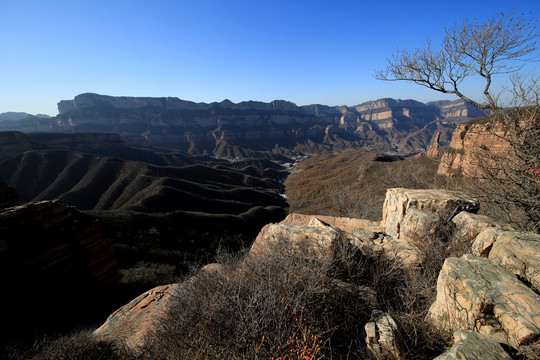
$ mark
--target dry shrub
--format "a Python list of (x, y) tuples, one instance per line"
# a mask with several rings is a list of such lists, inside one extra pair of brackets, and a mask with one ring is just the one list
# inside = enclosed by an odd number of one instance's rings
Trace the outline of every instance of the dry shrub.
[(141, 286), (145, 288), (152, 288), (161, 285), (173, 283), (177, 280), (176, 271), (176, 267), (171, 265), (165, 264), (142, 261), (137, 263), (134, 267), (127, 269), (122, 269), (121, 272), (122, 276), (121, 283), (128, 285), (134, 285)]
[(435, 175), (438, 165), (437, 161), (426, 157), (402, 159), (398, 157), (358, 151), (352, 151), (344, 154), (316, 156), (302, 162), (299, 166), (300, 172), (290, 175), (286, 182), (286, 193), (291, 212), (359, 218), (374, 220), (380, 220), (382, 216), (382, 210), (387, 188), (402, 187), (416, 189), (436, 188)]
[(80, 360), (134, 360), (136, 357), (124, 350), (116, 347), (108, 342), (100, 341), (93, 336), (90, 331), (81, 331), (68, 335), (59, 336), (53, 339), (44, 339), (38, 342), (26, 350), (13, 349), (6, 355), (8, 359), (13, 360), (71, 360), (75, 359)]
[(451, 342), (452, 334), (435, 328), (427, 318), (429, 308), (434, 301), (437, 293), (436, 285), (439, 274), (446, 258), (455, 256), (459, 257), (470, 251), (470, 239), (465, 239), (455, 234), (456, 226), (451, 220), (456, 214), (453, 209), (447, 209), (439, 214), (439, 219), (434, 224), (428, 234), (415, 236), (411, 239), (418, 256), (418, 261), (415, 267), (407, 268), (405, 284), (399, 296), (401, 302), (398, 309), (393, 314), (403, 333), (407, 344), (410, 344), (409, 351), (409, 358), (421, 358), (428, 352), (434, 357), (440, 349), (448, 346)]
[[(253, 359), (285, 356), (284, 349), (302, 351), (290, 342), (300, 336), (297, 319), (302, 319), (303, 329), (318, 340), (317, 358), (370, 358), (366, 350), (364, 325), (369, 321), (372, 310), (378, 309), (390, 312), (408, 332), (404, 311), (416, 310), (426, 304), (427, 300), (404, 304), (404, 295), (410, 285), (411, 275), (395, 261), (379, 251), (363, 251), (349, 244), (343, 235), (333, 246), (331, 259), (320, 258), (321, 249), (315, 249), (311, 243), (293, 245), (285, 238), (267, 246), (263, 255), (226, 255), (221, 260), (222, 265), (198, 272), (195, 276), (185, 281), (167, 320), (162, 323), (157, 335), (148, 341), (142, 356), (155, 359), (183, 358), (198, 359), (220, 358), (233, 359)], [(418, 351), (415, 358), (427, 358), (442, 351), (444, 342), (432, 339), (436, 334), (427, 324), (422, 328), (418, 323), (426, 322), (418, 316), (408, 317), (416, 322), (417, 332), (408, 337), (412, 346), (422, 345), (423, 356)], [(421, 296), (425, 296), (426, 290), (418, 285), (415, 289)]]

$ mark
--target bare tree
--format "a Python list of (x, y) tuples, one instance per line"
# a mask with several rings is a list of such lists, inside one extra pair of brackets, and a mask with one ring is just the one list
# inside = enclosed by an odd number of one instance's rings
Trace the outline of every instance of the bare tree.
[(477, 194), (483, 197), (484, 201), (492, 204), (502, 211), (499, 215), (521, 227), (536, 232), (540, 231), (540, 87), (537, 81), (531, 80), (524, 82), (519, 76), (513, 78), (512, 98), (514, 102), (508, 109), (494, 112), (483, 129), (496, 138), (499, 146), (499, 151), (494, 151), (487, 146), (480, 146), (470, 155), (479, 168), (478, 177), (480, 181), (475, 183), (474, 189), (481, 190)]
[[(488, 125), (481, 129), (497, 137), (498, 146), (503, 142), (505, 151), (497, 151), (481, 145), (472, 155), (479, 168), (476, 194), (501, 209), (506, 218), (529, 230), (540, 231), (540, 90), (538, 78), (524, 76), (521, 71), (526, 63), (535, 61), (539, 58), (537, 41), (540, 35), (537, 29), (538, 19), (529, 14), (517, 14), (513, 11), (509, 13), (498, 13), (486, 21), (467, 20), (446, 29), (440, 48), (435, 49), (430, 40), (424, 49), (399, 50), (388, 60), (386, 69), (375, 73), (377, 79), (388, 81), (409, 81), (442, 93), (453, 94), (481, 109), (487, 110), (490, 115), (485, 121)], [(464, 94), (464, 82), (473, 79), (482, 79), (483, 88), (478, 94)], [(506, 91), (494, 92), (493, 82), (496, 75), (505, 75), (512, 85)], [(483, 101), (473, 100), (482, 97)]]
[[(400, 49), (391, 58), (387, 59), (387, 69), (374, 73), (377, 79), (388, 81), (409, 81), (439, 92), (449, 94), (454, 94), (481, 109), (499, 109), (498, 94), (494, 94), (492, 89), (493, 77), (500, 74), (509, 74), (520, 70), (526, 61), (535, 61), (538, 57), (536, 40), (540, 37), (537, 29), (538, 19), (523, 14), (519, 17), (514, 11), (508, 14), (502, 13), (497, 14), (485, 22), (476, 19), (471, 21), (467, 19), (461, 23), (445, 29), (445, 34), (440, 49), (433, 48), (432, 42), (428, 41), (424, 49), (417, 48), (412, 51)], [(485, 102), (474, 101), (473, 97), (462, 92), (462, 82), (472, 78), (480, 78), (484, 81), (483, 95)]]

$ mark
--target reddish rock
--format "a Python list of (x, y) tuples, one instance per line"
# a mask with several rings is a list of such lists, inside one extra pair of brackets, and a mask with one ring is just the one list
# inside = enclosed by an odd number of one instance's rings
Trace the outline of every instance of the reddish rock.
[(161, 319), (166, 316), (167, 310), (169, 305), (174, 299), (179, 288), (179, 284), (172, 284), (157, 287), (146, 292), (136, 298), (110, 315), (105, 323), (100, 327), (94, 331), (94, 335), (103, 340), (114, 342), (136, 351), (140, 347), (144, 345), (146, 339), (155, 331)]
[(439, 144), (441, 132), (437, 132), (435, 139), (433, 143), (429, 148), (426, 156), (430, 158), (439, 158), (440, 154), (440, 142)]
[(505, 154), (508, 150), (510, 146), (508, 142), (504, 140), (506, 135), (501, 126), (495, 126), (490, 123), (479, 123), (471, 124), (465, 123), (459, 125), (454, 132), (452, 138), (449, 148), (443, 155), (438, 170), (438, 174), (450, 176), (460, 173), (468, 177), (482, 177), (480, 165), (487, 166), (486, 159), (482, 154), (489, 152), (495, 155)]

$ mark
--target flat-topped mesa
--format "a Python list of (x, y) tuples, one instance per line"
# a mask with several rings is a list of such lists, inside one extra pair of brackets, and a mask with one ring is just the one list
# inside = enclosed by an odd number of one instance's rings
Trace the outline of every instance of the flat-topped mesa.
[[(72, 100), (63, 100), (58, 103), (59, 115), (49, 119), (41, 119), (0, 122), (0, 130), (32, 132), (46, 131), (75, 133), (84, 132), (111, 132), (127, 136), (143, 136), (149, 145), (167, 146), (187, 151), (192, 154), (208, 153), (220, 157), (238, 156), (253, 157), (253, 151), (289, 153), (296, 155), (330, 153), (347, 149), (363, 148), (367, 150), (411, 154), (425, 151), (436, 131), (442, 131), (441, 141), (446, 142), (454, 128), (453, 123), (469, 119), (463, 114), (471, 114), (463, 103), (434, 103), (426, 104), (413, 100), (380, 99), (353, 106), (329, 106), (317, 104), (299, 106), (290, 101), (274, 100), (270, 102), (246, 101), (235, 103), (229, 100), (209, 103), (198, 103), (171, 97), (143, 97), (113, 96), (86, 93), (78, 95)], [(457, 111), (443, 110), (450, 105)]]
[(433, 105), (439, 107), (442, 118), (448, 119), (450, 121), (455, 123), (459, 123), (468, 120), (468, 119), (480, 117), (485, 115), (485, 112), (468, 103), (463, 100), (459, 99), (454, 101), (445, 100), (439, 101), (428, 102), (427, 105)]
[(173, 97), (139, 97), (117, 96), (109, 96), (90, 93), (85, 93), (76, 96), (73, 100), (63, 100), (58, 103), (58, 110), (60, 115), (82, 108), (105, 107), (121, 109), (155, 108), (169, 110), (206, 110), (214, 108), (244, 110), (288, 111), (302, 111), (294, 103), (283, 100), (275, 100), (269, 103), (253, 101), (240, 102), (236, 104), (227, 99), (221, 102), (205, 103), (197, 103)]

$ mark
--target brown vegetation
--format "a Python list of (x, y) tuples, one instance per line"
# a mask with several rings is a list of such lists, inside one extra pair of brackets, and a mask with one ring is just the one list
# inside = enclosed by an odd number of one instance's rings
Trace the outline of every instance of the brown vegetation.
[(327, 155), (315, 156), (301, 163), (298, 168), (299, 172), (291, 174), (286, 182), (286, 194), (290, 207), (290, 212), (309, 214), (320, 214), (377, 220), (381, 219), (384, 199), (387, 189), (395, 187), (416, 188), (433, 188), (439, 186), (447, 187), (445, 178), (435, 176), (438, 164), (436, 160), (424, 157), (418, 159), (412, 158), (403, 159), (397, 156), (393, 156), (368, 152), (360, 150), (347, 152), (339, 155)]

